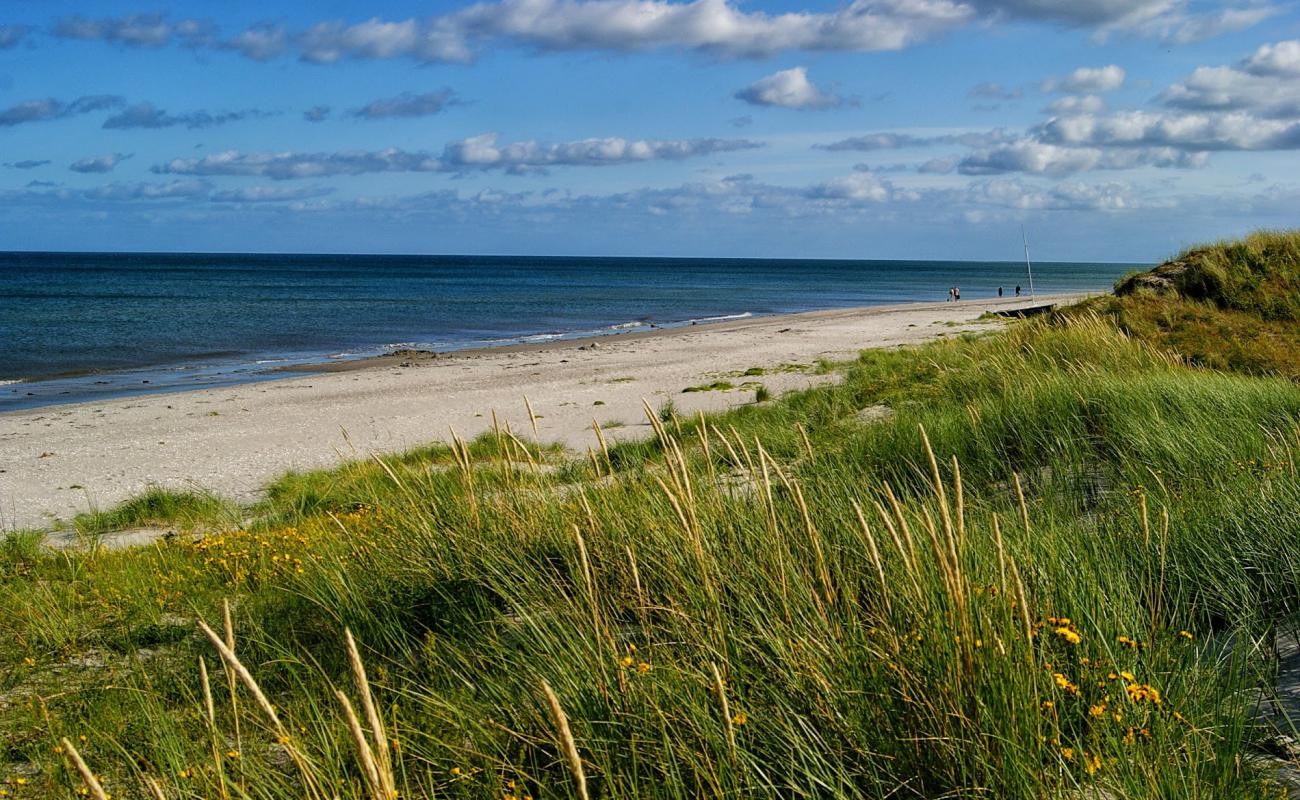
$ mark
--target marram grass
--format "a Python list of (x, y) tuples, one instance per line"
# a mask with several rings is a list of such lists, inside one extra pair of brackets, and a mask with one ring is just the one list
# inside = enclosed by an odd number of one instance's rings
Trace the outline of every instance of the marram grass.
[[(1295, 471), (1300, 392), (1290, 382), (1200, 371), (1130, 338), (1100, 316), (895, 351), (869, 352), (846, 370), (844, 382), (717, 417), (687, 420), (647, 407), (653, 438), (573, 458), (503, 431), (398, 459), (379, 458), (279, 483), (255, 524), (131, 551), (44, 555), (10, 547), (0, 563), (0, 614), (12, 631), (0, 641), (1, 779), (9, 797), (70, 796), (95, 790), (69, 760), (74, 750), (113, 797), (693, 797), (1276, 798), (1251, 709), (1271, 679), (1270, 636), (1300, 603), (1300, 490)], [(876, 405), (890, 412), (862, 423), (856, 412)]]

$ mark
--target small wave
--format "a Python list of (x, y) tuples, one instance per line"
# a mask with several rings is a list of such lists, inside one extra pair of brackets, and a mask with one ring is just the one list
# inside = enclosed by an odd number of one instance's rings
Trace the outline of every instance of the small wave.
[(753, 312), (744, 312), (739, 314), (725, 315), (701, 318), (686, 321), (691, 324), (700, 323), (716, 322), (732, 320), (749, 318), (753, 316)]
[(632, 321), (623, 323), (615, 324), (608, 326), (608, 329), (613, 330), (619, 330), (635, 328), (644, 326), (646, 323), (642, 321)]
[(281, 363), (289, 361), (291, 359), (283, 358), (274, 358), (270, 359), (264, 359), (256, 360), (254, 363), (258, 365), (276, 363)]
[(23, 379), (0, 379), (0, 386), (18, 384), (23, 382)]

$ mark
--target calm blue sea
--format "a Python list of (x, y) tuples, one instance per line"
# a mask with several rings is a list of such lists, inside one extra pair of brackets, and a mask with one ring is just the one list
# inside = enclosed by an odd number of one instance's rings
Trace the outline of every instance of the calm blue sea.
[[(945, 299), (948, 286), (961, 286), (964, 299), (986, 298), (1025, 281), (1023, 262), (980, 262), (521, 257), (67, 253), (0, 253), (0, 411), (48, 404), (268, 379), (270, 368), (286, 364), (367, 356), (402, 347), (442, 350), (579, 336), (737, 316)], [(1105, 289), (1135, 264), (1046, 263), (1035, 265), (1035, 286), (1039, 293)]]

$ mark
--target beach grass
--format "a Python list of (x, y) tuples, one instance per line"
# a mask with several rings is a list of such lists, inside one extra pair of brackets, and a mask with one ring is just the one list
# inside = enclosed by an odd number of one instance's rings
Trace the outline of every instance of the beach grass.
[(175, 797), (705, 797), (1278, 798), (1271, 730), (1255, 720), (1256, 707), (1275, 687), (1274, 641), (1300, 603), (1299, 387), (1283, 377), (1212, 370), (1128, 329), (1112, 314), (1092, 307), (916, 347), (868, 351), (838, 370), (843, 380), (717, 415), (682, 418), (671, 405), (645, 408), (654, 435), (575, 457), (508, 430), (280, 479), (244, 525), (142, 548), (48, 553), (17, 537), (0, 546), (0, 614), (13, 628), (0, 642), (0, 779), (13, 798), (94, 791), (73, 750), (108, 794)]

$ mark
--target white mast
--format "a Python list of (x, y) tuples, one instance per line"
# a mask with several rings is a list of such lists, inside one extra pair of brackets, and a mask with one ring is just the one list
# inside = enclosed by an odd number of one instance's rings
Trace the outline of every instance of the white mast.
[(1031, 299), (1035, 298), (1031, 264), (1027, 239), (1027, 235), (1023, 224), (1022, 225), (1022, 238), (1024, 242), (1024, 247), (1026, 266), (1028, 277), (1029, 291)]

